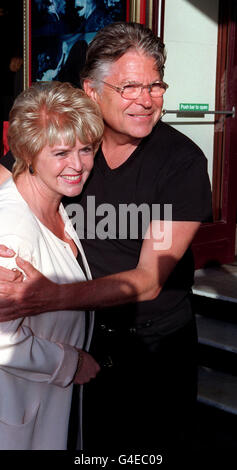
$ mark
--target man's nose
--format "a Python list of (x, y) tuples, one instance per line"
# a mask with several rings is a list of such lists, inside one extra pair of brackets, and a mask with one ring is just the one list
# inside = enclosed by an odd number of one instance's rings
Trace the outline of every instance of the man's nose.
[(145, 105), (143, 106), (148, 106), (148, 107), (152, 106), (152, 98), (150, 94), (150, 89), (147, 87), (143, 87), (141, 90), (141, 92), (136, 101), (140, 104)]

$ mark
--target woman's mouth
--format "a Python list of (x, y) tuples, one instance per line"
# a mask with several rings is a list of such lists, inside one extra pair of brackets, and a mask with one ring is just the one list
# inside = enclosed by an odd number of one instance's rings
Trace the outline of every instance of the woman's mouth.
[(82, 178), (82, 173), (78, 175), (60, 175), (61, 178), (69, 184), (79, 184), (81, 182)]

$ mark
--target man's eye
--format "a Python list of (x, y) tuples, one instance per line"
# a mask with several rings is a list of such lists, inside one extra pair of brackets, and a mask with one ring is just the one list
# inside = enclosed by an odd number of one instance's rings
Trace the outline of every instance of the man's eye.
[(131, 90), (136, 89), (140, 87), (140, 85), (132, 84), (134, 85), (128, 85), (124, 86), (124, 90)]
[(164, 87), (162, 83), (154, 83), (153, 85), (152, 83), (152, 88), (155, 89), (160, 89), (164, 88)]

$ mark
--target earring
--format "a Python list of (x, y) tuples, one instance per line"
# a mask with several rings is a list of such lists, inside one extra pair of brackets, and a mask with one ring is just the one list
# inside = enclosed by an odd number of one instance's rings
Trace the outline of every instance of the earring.
[(32, 176), (34, 174), (34, 170), (31, 164), (30, 164), (28, 168), (29, 170), (29, 172)]

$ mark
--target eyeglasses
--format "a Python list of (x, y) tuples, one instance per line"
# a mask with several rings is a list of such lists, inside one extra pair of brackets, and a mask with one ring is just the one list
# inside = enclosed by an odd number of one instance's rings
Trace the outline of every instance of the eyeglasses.
[(108, 83), (102, 80), (99, 81), (103, 83), (118, 92), (124, 98), (130, 100), (137, 99), (140, 95), (141, 94), (143, 89), (147, 89), (151, 97), (155, 97), (154, 98), (163, 96), (169, 85), (162, 81), (157, 81), (148, 85), (144, 85), (139, 83), (135, 84), (129, 84), (122, 87), (118, 87)]

